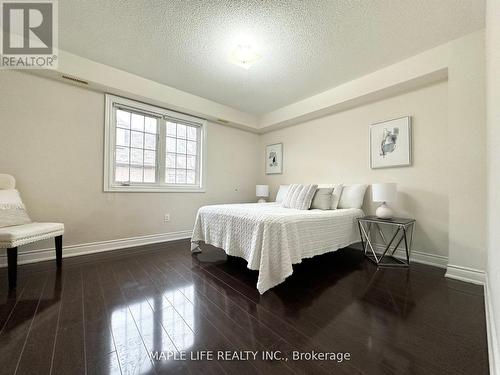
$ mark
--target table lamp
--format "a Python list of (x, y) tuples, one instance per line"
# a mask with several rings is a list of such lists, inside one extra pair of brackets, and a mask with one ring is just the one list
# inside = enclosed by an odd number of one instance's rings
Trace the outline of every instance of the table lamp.
[(260, 198), (258, 201), (258, 203), (265, 203), (266, 201), (266, 199), (269, 195), (269, 186), (267, 185), (256, 185), (256, 196)]
[(386, 205), (386, 202), (391, 202), (395, 201), (397, 192), (397, 183), (377, 183), (372, 185), (372, 197), (374, 202), (382, 202), (382, 204), (377, 208), (376, 213), (376, 217), (383, 219), (393, 219), (394, 213), (392, 209)]

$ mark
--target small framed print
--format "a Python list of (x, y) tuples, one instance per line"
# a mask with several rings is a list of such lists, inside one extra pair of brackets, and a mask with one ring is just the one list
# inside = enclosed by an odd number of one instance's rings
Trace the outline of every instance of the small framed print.
[(396, 167), (410, 166), (412, 162), (411, 157), (411, 117), (407, 116), (370, 125), (370, 131), (369, 135), (370, 139), (370, 166), (372, 169)]
[(266, 174), (282, 174), (283, 168), (283, 143), (276, 143), (278, 144), (267, 145), (266, 148), (265, 163), (266, 161)]

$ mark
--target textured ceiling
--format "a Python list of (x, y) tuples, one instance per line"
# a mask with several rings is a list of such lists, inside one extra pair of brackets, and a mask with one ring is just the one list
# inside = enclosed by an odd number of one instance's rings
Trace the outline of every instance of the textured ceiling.
[[(60, 47), (67, 51), (215, 101), (248, 112), (258, 114), (270, 111), (325, 90), (481, 28), (484, 24), (484, 0), (478, 0), (280, 0), (165, 1), (161, 0), (59, 0)], [(247, 70), (227, 62), (231, 48), (241, 40), (252, 42), (262, 56), (261, 60)]]

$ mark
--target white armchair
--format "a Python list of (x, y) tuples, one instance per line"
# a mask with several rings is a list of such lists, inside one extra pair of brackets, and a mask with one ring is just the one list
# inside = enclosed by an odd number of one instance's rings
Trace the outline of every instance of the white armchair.
[[(55, 238), (56, 262), (59, 269), (62, 264), (62, 240), (64, 232), (64, 224), (60, 223), (43, 223), (31, 222), (26, 214), (22, 225), (8, 225), (9, 220), (1, 220), (2, 216), (5, 217), (10, 214), (8, 209), (9, 205), (0, 201), (0, 248), (7, 248), (9, 289), (15, 289), (17, 280), (17, 248), (20, 246), (46, 239)], [(14, 197), (18, 197), (15, 187), (15, 181), (14, 177), (6, 174), (0, 174), (0, 191), (13, 191)]]

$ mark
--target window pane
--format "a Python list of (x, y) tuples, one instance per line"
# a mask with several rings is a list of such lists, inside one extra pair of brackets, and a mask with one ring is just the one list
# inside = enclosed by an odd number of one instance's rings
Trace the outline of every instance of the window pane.
[(177, 124), (177, 138), (181, 138), (185, 139), (186, 137), (186, 126), (181, 124)]
[(187, 137), (189, 140), (193, 140), (196, 141), (197, 139), (197, 128), (189, 126), (187, 128)]
[(186, 153), (186, 142), (185, 140), (177, 139), (177, 147), (176, 151), (178, 154), (181, 153)]
[(155, 151), (145, 150), (144, 153), (144, 165), (151, 166), (156, 166), (156, 153)]
[(196, 156), (188, 155), (187, 158), (187, 169), (192, 169), (192, 170), (196, 169)]
[[(163, 184), (195, 186), (200, 181), (199, 168), (201, 161), (200, 154), (203, 128), (173, 117), (163, 117), (149, 113), (141, 103), (129, 109), (117, 99), (110, 108), (113, 115), (115, 129), (110, 138), (111, 143), (105, 147), (115, 165), (111, 166), (108, 174), (115, 181), (108, 181), (117, 185), (131, 185), (130, 190), (134, 191), (134, 186), (139, 187), (143, 184), (152, 185), (161, 189)], [(158, 165), (162, 165), (163, 170), (158, 170)], [(158, 114), (163, 111), (158, 107)], [(164, 138), (158, 139), (159, 133)], [(118, 190), (126, 191), (125, 187)], [(130, 100), (126, 105), (132, 105)], [(111, 150), (108, 146), (114, 146)]]
[(166, 146), (167, 153), (168, 152), (176, 152), (176, 140), (175, 138), (167, 137)]
[(150, 183), (154, 183), (155, 181), (155, 168), (145, 168), (144, 171), (144, 182)]
[(166, 174), (166, 183), (175, 183), (176, 179), (176, 170), (174, 169), (167, 169)]
[(156, 134), (157, 132), (157, 118), (145, 117), (145, 130), (146, 132)]
[(185, 169), (186, 167), (186, 155), (177, 154), (176, 163), (176, 167), (179, 168)]
[(127, 166), (116, 166), (115, 173), (115, 181), (118, 182), (122, 182), (129, 181), (129, 167)]
[(144, 116), (133, 113), (132, 115), (131, 126), (133, 130), (144, 131)]
[(156, 149), (156, 135), (146, 133), (145, 135), (145, 139), (144, 148), (154, 150)]
[(128, 164), (129, 162), (129, 149), (130, 148), (126, 147), (117, 146), (116, 151), (116, 163), (124, 163)]
[(118, 110), (117, 109), (116, 114), (117, 127), (120, 127), (129, 129), (130, 127), (130, 113), (122, 110)]
[(187, 141), (187, 153), (192, 155), (196, 155), (197, 153), (197, 143), (192, 141)]
[(171, 153), (167, 153), (166, 162), (167, 169), (168, 168), (175, 168), (176, 157), (175, 154)]
[(143, 162), (143, 150), (141, 149), (131, 149), (131, 159), (130, 163), (133, 165), (140, 166), (142, 166)]
[(186, 182), (189, 184), (195, 184), (196, 182), (196, 174), (194, 170), (188, 170), (187, 173)]
[(130, 181), (133, 182), (143, 182), (143, 168), (133, 167), (131, 167), (130, 170)]
[(130, 131), (119, 128), (117, 128), (116, 131), (116, 145), (125, 146), (129, 147), (130, 135)]
[(143, 139), (144, 133), (133, 131), (131, 133), (131, 147), (142, 148), (143, 148)]
[(182, 184), (186, 183), (186, 170), (177, 169), (176, 172), (176, 183), (180, 183)]
[(167, 122), (167, 135), (175, 137), (176, 135), (176, 124), (171, 122)]

